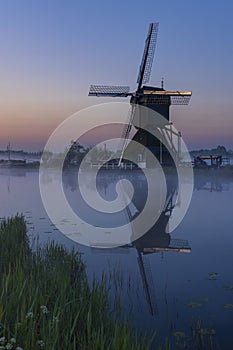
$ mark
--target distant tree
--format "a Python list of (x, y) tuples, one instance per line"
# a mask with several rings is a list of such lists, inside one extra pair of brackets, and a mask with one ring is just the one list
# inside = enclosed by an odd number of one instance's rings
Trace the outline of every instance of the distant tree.
[(71, 140), (71, 143), (67, 151), (67, 148), (66, 150), (67, 154), (66, 155), (65, 161), (65, 165), (69, 165), (73, 163), (80, 163), (87, 152), (87, 149), (78, 142), (73, 140)]
[(44, 151), (43, 153), (43, 157), (44, 161), (49, 162), (47, 161), (51, 160), (52, 156), (53, 156), (53, 152), (49, 151)]
[(194, 150), (190, 152), (192, 156), (201, 155), (221, 155), (227, 157), (227, 156), (231, 156), (233, 152), (231, 150), (227, 151), (226, 147), (221, 145), (218, 145), (217, 147), (210, 149), (206, 149)]
[(227, 150), (226, 150), (225, 146), (222, 146), (218, 145), (217, 148), (217, 153), (219, 153), (219, 155), (226, 155), (227, 154)]

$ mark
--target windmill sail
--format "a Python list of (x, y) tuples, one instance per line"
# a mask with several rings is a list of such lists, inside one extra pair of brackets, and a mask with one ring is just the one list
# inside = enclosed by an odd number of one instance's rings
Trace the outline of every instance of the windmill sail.
[(158, 313), (157, 307), (155, 290), (154, 283), (149, 262), (149, 261), (142, 257), (141, 253), (138, 250), (138, 259), (137, 257), (139, 267), (144, 289), (147, 302), (149, 309), (150, 314), (153, 315)]
[(141, 86), (149, 81), (152, 66), (154, 55), (155, 50), (158, 31), (158, 23), (151, 23), (149, 27), (148, 35), (146, 41), (145, 47), (142, 60), (140, 67), (138, 76), (137, 80), (138, 86), (138, 90), (140, 90)]
[[(139, 91), (142, 85), (143, 84), (149, 81), (151, 69), (153, 61), (155, 48), (156, 44), (158, 29), (158, 23), (151, 23), (149, 27), (148, 35), (146, 41), (145, 47), (142, 60), (140, 67), (137, 81), (138, 85), (138, 87), (137, 91)], [(120, 166), (127, 144), (127, 139), (131, 130), (137, 102), (138, 99), (137, 94), (132, 102), (132, 106), (131, 113), (128, 124), (124, 129), (122, 134), (123, 144), (119, 161), (119, 166)]]
[(91, 85), (90, 88), (89, 95), (87, 96), (93, 96), (102, 97), (100, 96), (107, 97), (105, 96), (114, 97), (126, 97), (129, 95), (130, 87), (126, 86), (116, 86), (98, 85)]
[(132, 103), (127, 124), (126, 123), (122, 133), (121, 139), (123, 142), (120, 146), (121, 152), (118, 165), (120, 166), (128, 141), (128, 139), (132, 126), (133, 120), (135, 113), (136, 105)]

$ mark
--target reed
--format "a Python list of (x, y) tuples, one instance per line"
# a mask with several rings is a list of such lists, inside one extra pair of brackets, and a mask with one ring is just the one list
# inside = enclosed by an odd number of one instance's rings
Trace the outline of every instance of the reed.
[(27, 235), (26, 225), (23, 216), (18, 216), (4, 220), (0, 226), (0, 323), (0, 349), (32, 350), (37, 349), (72, 350), (83, 349), (87, 350), (126, 349), (151, 349), (153, 338), (148, 338), (135, 331), (129, 321), (120, 320), (113, 311), (109, 302), (109, 291), (104, 277), (99, 283), (95, 279), (90, 287), (87, 280), (85, 266), (79, 254), (74, 251), (69, 252), (63, 247), (52, 242), (32, 250)]

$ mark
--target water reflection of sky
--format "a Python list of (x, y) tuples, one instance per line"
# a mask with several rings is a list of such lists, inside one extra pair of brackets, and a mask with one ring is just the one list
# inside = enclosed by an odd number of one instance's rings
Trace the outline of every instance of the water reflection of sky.
[[(41, 203), (38, 181), (38, 172), (21, 169), (16, 170), (0, 169), (1, 211), (1, 217), (23, 212), (28, 222), (28, 232), (32, 238), (38, 234), (40, 243), (53, 239), (69, 248), (73, 246), (84, 253), (83, 257), (87, 265), (87, 271), (90, 279), (94, 272), (99, 277), (104, 270), (109, 276), (112, 287), (112, 295), (113, 299), (115, 291), (122, 287), (122, 300), (123, 310), (130, 312), (136, 323), (143, 330), (158, 330), (162, 337), (171, 334), (175, 330), (188, 332), (191, 319), (203, 321), (203, 328), (213, 327), (216, 331), (215, 340), (226, 348), (232, 338), (231, 332), (233, 316), (233, 309), (224, 308), (224, 304), (233, 304), (233, 292), (222, 287), (227, 286), (233, 286), (232, 267), (233, 227), (232, 208), (233, 180), (228, 176), (220, 176), (215, 173), (204, 173), (195, 178), (194, 191), (190, 207), (186, 216), (178, 228), (172, 233), (170, 237), (166, 236), (158, 229), (156, 233), (131, 247), (123, 247), (109, 250), (96, 249), (77, 245), (65, 238), (49, 220)], [(153, 240), (152, 248), (161, 248), (168, 247), (171, 240), (184, 239), (191, 248), (191, 253), (180, 253), (170, 250), (166, 252), (162, 248), (148, 255), (143, 254), (143, 247), (148, 247)], [(109, 198), (114, 194), (114, 181), (110, 181), (108, 176), (108, 181), (104, 181), (101, 191)], [(75, 181), (70, 173), (65, 179), (67, 197), (74, 195)], [(142, 257), (147, 276), (148, 291), (146, 292), (142, 269), (140, 265), (140, 257)], [(148, 303), (148, 292), (155, 315), (151, 315)], [(197, 308), (187, 307), (191, 303), (201, 304)], [(215, 278), (211, 279), (210, 272), (215, 272)], [(161, 230), (163, 225), (161, 221)]]

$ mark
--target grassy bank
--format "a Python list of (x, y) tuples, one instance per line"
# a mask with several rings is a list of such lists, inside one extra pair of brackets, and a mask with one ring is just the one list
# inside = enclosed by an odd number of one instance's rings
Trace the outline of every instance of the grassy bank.
[(0, 349), (32, 350), (37, 349), (75, 350), (80, 349), (90, 350), (101, 349), (151, 349), (150, 342), (134, 331), (128, 322), (123, 323), (115, 318), (108, 301), (108, 293), (105, 282), (95, 283), (90, 287), (88, 283), (84, 265), (79, 255), (73, 251), (68, 253), (63, 247), (52, 243), (42, 248), (31, 250), (26, 231), (26, 227), (23, 217), (17, 217), (3, 221), (0, 226), (0, 345)]

